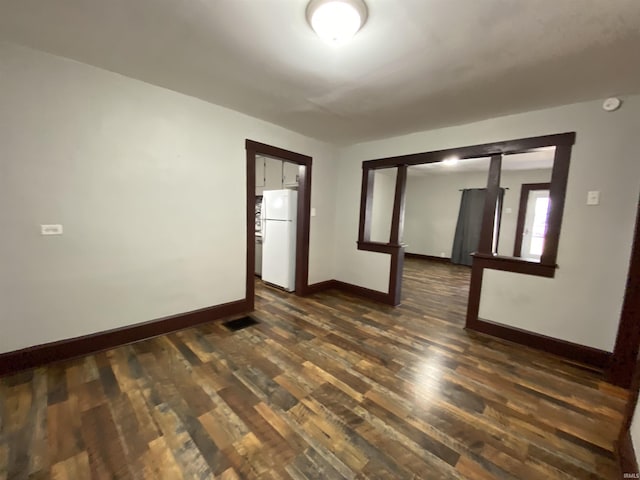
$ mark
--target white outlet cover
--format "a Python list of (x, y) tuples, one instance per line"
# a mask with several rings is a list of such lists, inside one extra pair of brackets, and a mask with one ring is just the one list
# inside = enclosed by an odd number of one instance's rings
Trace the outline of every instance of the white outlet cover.
[(599, 205), (599, 198), (600, 192), (598, 191), (589, 191), (587, 197), (587, 205)]
[(62, 235), (63, 233), (63, 226), (59, 224), (42, 224), (44, 225), (40, 225), (41, 229), (41, 235)]

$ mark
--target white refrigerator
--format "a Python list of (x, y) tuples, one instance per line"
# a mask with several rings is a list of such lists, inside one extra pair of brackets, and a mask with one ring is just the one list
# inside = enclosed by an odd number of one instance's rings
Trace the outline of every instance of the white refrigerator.
[(263, 200), (261, 213), (262, 219), (262, 280), (291, 292), (295, 290), (296, 242), (297, 191), (286, 190), (272, 190), (263, 192)]

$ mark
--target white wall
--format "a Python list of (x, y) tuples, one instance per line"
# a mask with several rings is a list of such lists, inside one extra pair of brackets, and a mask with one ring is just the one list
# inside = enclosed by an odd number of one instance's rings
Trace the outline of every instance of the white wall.
[[(410, 176), (407, 182), (404, 233), (403, 240), (407, 244), (406, 251), (423, 255), (451, 257), (451, 253), (460, 205), (461, 189), (478, 188), (487, 188), (488, 167), (486, 172), (459, 172), (447, 174)], [(513, 253), (521, 187), (522, 183), (532, 183), (549, 182), (551, 177), (551, 169), (543, 170), (515, 170), (503, 171), (501, 175), (501, 186), (510, 188), (505, 193), (500, 229), (499, 254), (512, 256)]]
[(393, 213), (393, 206), (395, 194), (395, 186), (397, 174), (397, 169), (383, 169), (374, 171), (374, 181), (372, 202), (371, 209), (371, 223), (370, 240), (374, 242), (388, 243), (390, 239), (391, 224)]
[[(624, 98), (623, 108), (609, 114), (601, 109), (599, 100), (492, 119), (465, 125), (423, 132), (350, 146), (341, 150), (338, 177), (336, 232), (337, 257), (335, 265), (337, 279), (386, 292), (389, 272), (389, 256), (356, 250), (361, 162), (370, 159), (561, 132), (577, 131), (577, 142), (573, 150), (558, 258), (559, 269), (553, 279), (495, 271), (486, 272), (482, 292), (481, 317), (494, 321), (577, 343), (611, 351), (614, 343), (624, 291), (640, 184), (640, 162), (637, 136), (640, 129), (640, 96)], [(585, 206), (588, 190), (601, 190), (601, 205)]]
[[(309, 283), (335, 278), (332, 268), (335, 200), (331, 190), (335, 182), (335, 149), (326, 144), (206, 102), (70, 60), (5, 43), (0, 45), (0, 236), (0, 352), (119, 327), (244, 298), (245, 281), (245, 137), (313, 156), (312, 206), (318, 211), (311, 221)], [(63, 223), (63, 237), (40, 237), (39, 224)]]

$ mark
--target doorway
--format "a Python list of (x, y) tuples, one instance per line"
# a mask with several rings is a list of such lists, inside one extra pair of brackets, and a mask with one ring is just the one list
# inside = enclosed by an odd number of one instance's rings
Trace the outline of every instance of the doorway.
[(541, 256), (544, 248), (544, 239), (547, 232), (549, 203), (550, 195), (550, 183), (522, 184), (518, 215), (515, 244), (514, 245), (514, 257), (518, 257), (532, 261), (540, 261)]
[[(247, 299), (252, 310), (255, 302), (256, 244), (264, 226), (265, 217), (262, 209), (263, 199), (256, 197), (267, 188), (266, 182), (260, 187), (256, 179), (260, 174), (260, 162), (264, 166), (270, 163), (272, 172), (279, 172), (273, 179), (273, 184), (269, 183), (268, 188), (276, 187), (280, 190), (287, 190), (287, 184), (290, 191), (296, 191), (295, 210), (296, 225), (291, 240), (294, 250), (295, 272), (294, 293), (300, 296), (305, 295), (308, 289), (309, 236), (310, 224), (311, 167), (312, 163), (311, 157), (247, 139), (246, 144), (247, 200), (247, 248), (246, 285)], [(269, 174), (264, 170), (263, 179)], [(295, 176), (295, 189), (293, 182)]]

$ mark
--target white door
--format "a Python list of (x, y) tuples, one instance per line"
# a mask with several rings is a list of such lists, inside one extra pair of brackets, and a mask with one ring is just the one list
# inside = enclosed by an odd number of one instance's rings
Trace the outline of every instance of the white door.
[(529, 260), (539, 261), (543, 251), (544, 241), (547, 230), (547, 225), (549, 202), (549, 190), (530, 190), (526, 210), (521, 253), (522, 258)]

